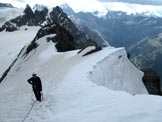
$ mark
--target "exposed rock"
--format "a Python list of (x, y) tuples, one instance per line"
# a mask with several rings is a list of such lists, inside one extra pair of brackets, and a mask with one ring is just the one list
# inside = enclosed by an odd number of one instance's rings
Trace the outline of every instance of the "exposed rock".
[(34, 17), (34, 14), (30, 6), (29, 6), (27, 3), (26, 8), (23, 13), (27, 16), (25, 17), (29, 17), (27, 18), (29, 19)]
[(52, 38), (48, 39), (50, 38), (46, 39), (49, 41), (52, 41), (57, 44), (55, 45), (57, 49), (58, 52), (62, 52), (76, 49), (74, 47), (75, 43), (72, 35), (63, 27), (58, 24), (49, 24), (51, 25), (47, 25), (41, 28), (38, 32), (36, 36), (29, 46), (28, 46), (27, 50), (24, 55), (28, 55), (27, 54), (38, 46), (37, 41), (38, 39), (47, 35), (54, 34), (56, 34), (56, 36)]
[(160, 80), (159, 76), (152, 70), (150, 69), (145, 69), (141, 70), (144, 72), (144, 75), (142, 79), (144, 83), (144, 84), (146, 87), (149, 93), (149, 94), (158, 95), (162, 95), (161, 91)]
[(19, 16), (14, 19), (10, 20), (10, 22), (14, 23), (18, 26), (20, 26), (18, 27), (25, 25), (34, 26), (38, 25), (35, 23), (34, 17), (35, 17), (34, 13), (29, 5), (26, 5), (26, 7), (23, 13), (25, 13), (21, 16)]
[(35, 14), (34, 12), (35, 17), (34, 20), (35, 18), (35, 23), (38, 23), (36, 24), (41, 25), (46, 19), (46, 17), (48, 13), (48, 9), (46, 8), (45, 8), (41, 11), (35, 10)]
[(76, 26), (68, 17), (63, 11), (60, 7), (56, 6), (58, 7), (53, 8), (52, 12), (50, 14), (51, 19), (53, 23), (57, 23), (64, 27), (67, 30), (72, 34), (74, 38), (76, 43), (75, 44), (75, 48), (79, 49), (80, 48), (86, 47), (87, 46), (86, 43), (87, 43), (86, 40), (88, 40), (87, 36), (84, 34), (86, 33), (84, 33), (77, 28)]
[(12, 32), (16, 30), (18, 30), (18, 28), (9, 22), (7, 22), (0, 28), (0, 32), (4, 30), (6, 30), (6, 32)]

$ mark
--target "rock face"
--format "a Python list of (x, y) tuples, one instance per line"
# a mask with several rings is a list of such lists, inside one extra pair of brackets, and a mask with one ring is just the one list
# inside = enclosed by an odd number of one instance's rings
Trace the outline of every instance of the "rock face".
[(76, 27), (76, 26), (68, 17), (62, 10), (61, 8), (57, 6), (58, 7), (53, 8), (52, 13), (51, 11), (50, 16), (52, 23), (58, 23), (70, 32), (73, 36), (76, 41), (74, 42), (76, 42), (75, 45), (76, 48), (82, 48), (86, 46), (87, 42), (84, 40), (88, 40), (87, 36)]
[[(88, 34), (89, 37), (93, 40), (95, 40), (100, 47), (104, 47), (109, 46), (108, 39), (106, 40), (104, 36), (100, 32), (98, 28), (96, 30), (95, 26), (96, 28), (96, 23), (97, 25), (98, 26), (102, 25), (101, 24), (97, 24), (97, 23), (98, 22), (94, 22), (92, 17), (92, 20), (91, 18), (91, 14), (88, 12), (87, 14), (89, 15), (88, 17), (85, 13), (84, 15), (83, 13), (83, 17), (81, 16), (82, 17), (78, 16), (81, 14), (82, 15), (83, 12), (79, 12), (80, 14), (75, 13), (71, 7), (67, 4), (64, 4), (60, 6), (61, 8), (75, 24), (79, 26), (81, 30), (87, 34)], [(85, 19), (84, 17), (86, 15)], [(88, 25), (93, 25), (91, 26)]]
[(0, 29), (0, 31), (4, 31), (2, 30), (6, 29), (6, 32), (12, 32), (16, 30), (18, 30), (18, 28), (12, 24), (8, 22), (6, 22)]
[(47, 35), (54, 34), (56, 34), (56, 36), (55, 36), (46, 40), (51, 41), (57, 44), (54, 46), (57, 48), (58, 52), (61, 52), (73, 50), (75, 49), (75, 42), (73, 37), (69, 31), (68, 31), (63, 27), (56, 23), (57, 24), (53, 24), (42, 27), (38, 32), (36, 36), (29, 46), (28, 47), (25, 54), (23, 55), (26, 55), (27, 54), (38, 46), (40, 46), (37, 43), (37, 41), (38, 39)]
[(149, 69), (143, 69), (144, 75), (142, 79), (144, 83), (144, 84), (146, 87), (149, 93), (149, 94), (158, 95), (162, 95), (160, 88), (160, 78), (159, 77), (153, 70)]

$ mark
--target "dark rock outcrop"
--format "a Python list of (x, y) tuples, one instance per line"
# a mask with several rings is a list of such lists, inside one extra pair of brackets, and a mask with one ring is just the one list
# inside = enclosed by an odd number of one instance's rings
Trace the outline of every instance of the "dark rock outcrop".
[(86, 40), (88, 40), (88, 37), (84, 34), (86, 33), (84, 33), (77, 28), (76, 26), (68, 17), (63, 11), (60, 7), (56, 6), (58, 7), (53, 8), (52, 12), (50, 13), (50, 17), (52, 21), (52, 23), (57, 23), (61, 25), (62, 26), (72, 34), (74, 38), (76, 43), (75, 42), (75, 47), (78, 48), (82, 48), (87, 46), (87, 44)]
[(48, 9), (46, 8), (45, 8), (41, 11), (35, 10), (34, 14), (35, 16), (34, 20), (35, 18), (35, 23), (38, 23), (36, 24), (41, 25), (45, 20), (46, 22), (46, 17), (48, 13)]
[(161, 91), (160, 80), (159, 76), (152, 70), (150, 69), (142, 69), (142, 70), (144, 73), (144, 75), (142, 79), (144, 84), (146, 87), (149, 93), (149, 94), (158, 95), (162, 95)]
[[(57, 44), (54, 46), (56, 47), (58, 52), (63, 52), (72, 50), (76, 49), (80, 49), (79, 48), (75, 46), (77, 41), (76, 40), (73, 34), (68, 31), (65, 27), (61, 26), (57, 23), (53, 24), (47, 25), (41, 28), (38, 32), (36, 36), (29, 46), (28, 46), (25, 54), (23, 55), (27, 55), (29, 53), (38, 46), (37, 41), (38, 39), (47, 35), (54, 34), (55, 34), (57, 35), (51, 38), (47, 38), (47, 41), (51, 41)], [(83, 49), (89, 46), (95, 46), (96, 48), (87, 54), (87, 55), (94, 52), (101, 50), (101, 49), (97, 44), (97, 43), (92, 40), (88, 39), (83, 41), (86, 41), (84, 42), (83, 43), (87, 42), (86, 43), (86, 46), (81, 48), (83, 48)]]
[(57, 24), (51, 24), (41, 28), (38, 32), (34, 40), (32, 41), (37, 42), (35, 41), (42, 37), (46, 35), (52, 34), (56, 34), (57, 35), (52, 38), (48, 39), (48, 41), (50, 40), (54, 42), (55, 43), (57, 44), (55, 45), (57, 49), (58, 52), (61, 52), (73, 50), (75, 49), (75, 42), (73, 37), (71, 33), (63, 27), (56, 23)]
[(0, 31), (6, 30), (6, 32), (12, 32), (16, 30), (18, 30), (18, 28), (12, 24), (8, 22), (6, 22), (0, 29)]

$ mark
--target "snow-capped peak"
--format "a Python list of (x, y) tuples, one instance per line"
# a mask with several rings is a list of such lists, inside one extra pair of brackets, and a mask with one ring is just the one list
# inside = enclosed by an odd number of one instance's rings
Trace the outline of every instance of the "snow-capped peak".
[(59, 6), (63, 8), (69, 9), (71, 7), (66, 3)]
[(41, 11), (45, 9), (46, 8), (48, 8), (46, 6), (37, 4), (33, 7), (34, 12), (36, 10)]
[(74, 13), (73, 9), (66, 3), (61, 5), (60, 4), (60, 8), (66, 11), (66, 13)]

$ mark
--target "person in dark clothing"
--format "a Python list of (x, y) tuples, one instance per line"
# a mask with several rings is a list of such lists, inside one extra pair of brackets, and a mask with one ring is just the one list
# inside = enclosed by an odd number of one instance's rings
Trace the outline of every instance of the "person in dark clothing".
[(33, 91), (37, 100), (40, 101), (41, 101), (41, 97), (42, 87), (41, 79), (34, 73), (33, 73), (31, 78), (29, 80), (28, 78), (28, 83), (30, 83), (32, 85)]

